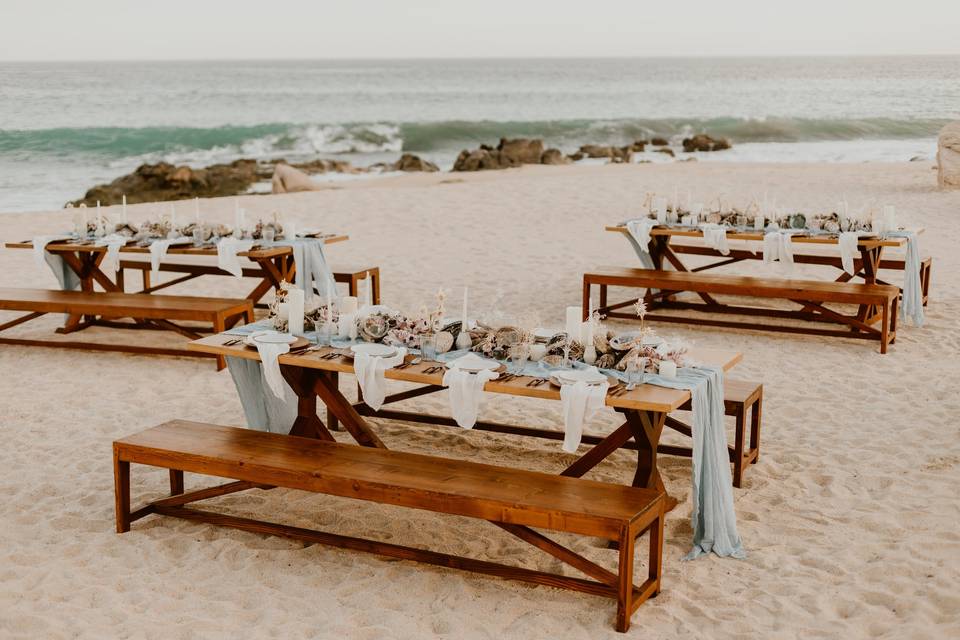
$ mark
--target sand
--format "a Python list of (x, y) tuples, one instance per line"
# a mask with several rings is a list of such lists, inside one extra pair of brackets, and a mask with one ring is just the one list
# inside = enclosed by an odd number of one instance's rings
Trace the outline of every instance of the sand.
[[(873, 342), (662, 325), (660, 333), (745, 352), (733, 375), (765, 383), (762, 456), (735, 494), (739, 526), (750, 558), (680, 561), (690, 542), (690, 463), (684, 459), (661, 457), (666, 486), (682, 503), (668, 516), (662, 595), (636, 612), (629, 638), (943, 638), (960, 636), (960, 509), (956, 491), (960, 477), (960, 331), (960, 255), (957, 232), (960, 193), (937, 192), (929, 164), (751, 165), (678, 163), (658, 166), (535, 167), (465, 176), (425, 175), (353, 183), (332, 191), (241, 199), (252, 217), (282, 210), (305, 225), (349, 233), (351, 240), (327, 251), (332, 264), (374, 262), (383, 268), (385, 301), (415, 311), (442, 286), (455, 298), (469, 281), (476, 310), (499, 303), (508, 316), (537, 308), (544, 323), (560, 326), (565, 305), (578, 304), (582, 271), (603, 264), (636, 264), (625, 240), (601, 228), (626, 217), (645, 190), (742, 200), (757, 193), (805, 208), (828, 207), (844, 196), (856, 206), (870, 199), (896, 205), (902, 221), (925, 228), (922, 251), (935, 257), (932, 294), (925, 328), (903, 327), (889, 355), (881, 356)], [(111, 440), (174, 417), (242, 425), (241, 409), (228, 373), (216, 373), (210, 361), (4, 346), (0, 351), (0, 430), (0, 638), (218, 638), (613, 638), (614, 605), (606, 599), (157, 517), (137, 522), (127, 535), (113, 533)], [(558, 564), (483, 522), (278, 490), (229, 496), (216, 502), (218, 508), (361, 536), (554, 570)], [(556, 443), (375, 420), (376, 429), (390, 447), (549, 471), (559, 470), (569, 458)], [(560, 408), (553, 403), (492, 398), (483, 406), (484, 417), (557, 428)], [(53, 287), (52, 274), (35, 266), (29, 251), (0, 251), (0, 286)], [(2, 215), (2, 239), (17, 240), (70, 227), (64, 211)], [(208, 277), (171, 293), (242, 295), (253, 283)], [(134, 500), (159, 497), (165, 488), (165, 472), (134, 467)], [(624, 482), (632, 476), (631, 456), (625, 451), (597, 470), (595, 477)], [(563, 538), (591, 558), (611, 565), (615, 556), (596, 540)], [(47, 337), (57, 318), (20, 326), (9, 334)], [(208, 216), (232, 220), (232, 199), (204, 201)], [(615, 414), (605, 411), (588, 428), (602, 434), (617, 425)], [(93, 328), (83, 339), (128, 340), (130, 335)], [(444, 398), (410, 400), (410, 407), (445, 411)], [(134, 336), (158, 344), (180, 344), (179, 336)], [(161, 206), (131, 206), (131, 218), (139, 220)], [(188, 488), (213, 481), (188, 476)]]

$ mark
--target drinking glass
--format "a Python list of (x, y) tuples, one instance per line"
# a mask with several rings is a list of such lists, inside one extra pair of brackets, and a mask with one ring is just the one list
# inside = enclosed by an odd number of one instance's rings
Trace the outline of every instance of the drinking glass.
[(530, 346), (526, 343), (522, 342), (514, 345), (509, 349), (509, 355), (513, 368), (512, 373), (521, 374), (530, 355)]
[(627, 389), (630, 390), (634, 389), (638, 384), (642, 383), (643, 375), (647, 364), (648, 358), (642, 357), (644, 358), (634, 358), (626, 365), (627, 383)]
[(194, 247), (201, 247), (204, 243), (204, 228), (200, 225), (195, 225), (192, 231), (193, 243)]
[(738, 214), (735, 219), (736, 227), (741, 230), (747, 228), (747, 220), (748, 220), (746, 215)]
[(435, 334), (422, 334), (420, 341), (421, 358), (427, 361), (434, 362), (437, 358), (437, 340)]
[(265, 227), (262, 232), (262, 238), (265, 243), (270, 244), (274, 243), (275, 237), (275, 229), (272, 227)]
[(336, 333), (336, 324), (328, 321), (323, 315), (314, 320), (315, 334), (316, 332), (318, 346), (330, 346)]

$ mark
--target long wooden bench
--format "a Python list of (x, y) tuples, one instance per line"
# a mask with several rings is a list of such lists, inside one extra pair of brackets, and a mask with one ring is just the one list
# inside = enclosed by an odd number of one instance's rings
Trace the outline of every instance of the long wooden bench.
[[(165, 262), (159, 265), (159, 271), (183, 274), (182, 276), (159, 284), (153, 284), (151, 280), (151, 262), (143, 260), (127, 259), (120, 261), (117, 276), (118, 285), (123, 289), (126, 278), (125, 270), (140, 271), (142, 278), (142, 293), (150, 293), (185, 282), (204, 275), (233, 275), (212, 264), (181, 263)], [(380, 292), (381, 284), (379, 267), (336, 266), (331, 268), (335, 282), (347, 284), (349, 296), (357, 296), (359, 292), (359, 282), (370, 276), (372, 304), (380, 304)], [(242, 269), (243, 277), (264, 277), (264, 270), (258, 266), (251, 266)]]
[[(110, 326), (157, 328), (176, 332), (192, 340), (201, 338), (197, 332), (173, 322), (176, 321), (197, 321), (210, 323), (216, 332), (224, 331), (229, 321), (239, 317), (250, 323), (254, 319), (252, 302), (244, 299), (213, 298), (120, 293), (116, 292), (93, 292), (16, 288), (0, 288), (0, 310), (23, 311), (28, 313), (0, 325), (0, 332), (49, 313), (61, 313), (86, 317), (74, 330), (98, 324)], [(150, 354), (186, 356), (209, 356), (197, 352), (180, 349), (58, 340), (45, 340), (10, 338), (0, 338), (0, 344), (54, 347)], [(119, 324), (110, 321), (121, 318), (133, 318), (137, 324)], [(225, 366), (224, 357), (217, 357), (218, 370)]]
[[(684, 271), (668, 271), (632, 268), (605, 267), (583, 276), (583, 313), (586, 318), (593, 285), (600, 287), (600, 313), (612, 318), (636, 319), (635, 314), (616, 310), (632, 305), (633, 300), (610, 305), (607, 301), (607, 289), (611, 286), (647, 289), (644, 295), (648, 308), (647, 319), (665, 322), (676, 322), (725, 327), (879, 340), (881, 353), (886, 353), (888, 345), (895, 341), (897, 308), (900, 293), (899, 288), (890, 285), (847, 282), (831, 282), (738, 276)], [(775, 325), (743, 321), (721, 320), (707, 316), (671, 315), (648, 312), (659, 309), (745, 315), (756, 315), (845, 325), (847, 329), (828, 329), (805, 326)], [(800, 310), (760, 308), (719, 303), (713, 295), (725, 295), (789, 300), (801, 306)], [(827, 303), (859, 305), (857, 314), (848, 315), (827, 307)], [(676, 300), (676, 293), (693, 292), (701, 298), (702, 302)], [(872, 326), (878, 319), (881, 324), (880, 329)]]
[[(116, 503), (116, 527), (119, 534), (130, 530), (131, 522), (150, 514), (160, 514), (454, 568), (609, 597), (617, 601), (616, 630), (627, 631), (632, 613), (648, 598), (660, 592), (664, 504), (663, 495), (657, 491), (463, 461), (185, 421), (172, 421), (114, 442), (113, 449)], [(242, 490), (275, 486), (487, 520), (589, 576), (585, 579), (301, 528), (186, 507), (188, 503)], [(618, 571), (612, 572), (562, 546), (530, 527), (602, 538), (619, 543)], [(170, 469), (171, 495), (130, 512), (130, 463)], [(635, 539), (645, 531), (649, 532), (648, 578), (638, 587), (633, 584)], [(234, 480), (226, 484), (184, 493), (183, 471)]]
[[(758, 463), (760, 450), (760, 434), (762, 415), (762, 402), (763, 388), (762, 383), (725, 378), (723, 386), (725, 414), (735, 418), (735, 429), (734, 446), (728, 446), (729, 459), (733, 465), (733, 485), (739, 489), (742, 485), (743, 470), (749, 465)], [(693, 436), (691, 426), (670, 415), (665, 420), (664, 425), (689, 437)], [(692, 456), (692, 448), (661, 444), (658, 447), (658, 453), (688, 457)], [(745, 440), (748, 413), (750, 417), (749, 443)], [(689, 401), (677, 410), (688, 411), (692, 408)]]

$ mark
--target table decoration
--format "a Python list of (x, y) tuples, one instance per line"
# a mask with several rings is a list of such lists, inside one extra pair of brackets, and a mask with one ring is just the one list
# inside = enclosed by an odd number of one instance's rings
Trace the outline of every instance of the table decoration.
[(463, 428), (470, 429), (475, 425), (478, 417), (483, 388), (487, 381), (495, 379), (500, 375), (494, 369), (490, 368), (489, 361), (474, 353), (470, 353), (447, 364), (447, 369), (442, 381), (443, 386), (448, 387), (448, 392), (451, 414), (458, 425)]

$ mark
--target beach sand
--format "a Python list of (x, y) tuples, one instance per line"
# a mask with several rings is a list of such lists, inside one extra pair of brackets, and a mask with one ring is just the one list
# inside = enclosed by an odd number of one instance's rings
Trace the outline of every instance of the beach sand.
[[(661, 456), (666, 487), (681, 503), (667, 518), (662, 594), (638, 609), (628, 638), (943, 638), (960, 636), (960, 500), (960, 393), (960, 254), (957, 235), (960, 194), (935, 191), (935, 172), (923, 164), (743, 165), (720, 163), (543, 167), (466, 175), (432, 174), (358, 182), (322, 192), (241, 198), (249, 219), (280, 211), (306, 226), (347, 233), (351, 240), (327, 250), (332, 264), (380, 264), (385, 303), (415, 312), (443, 286), (456, 304), (466, 282), (477, 313), (499, 298), (507, 316), (536, 308), (545, 325), (562, 326), (564, 306), (579, 304), (582, 272), (603, 264), (637, 264), (625, 239), (602, 229), (631, 215), (647, 190), (743, 203), (754, 194), (809, 210), (834, 206), (843, 196), (855, 207), (868, 201), (896, 205), (900, 221), (927, 229), (920, 240), (924, 254), (934, 256), (932, 294), (924, 328), (904, 324), (889, 354), (881, 357), (875, 342), (660, 325), (661, 334), (683, 336), (699, 345), (741, 350), (745, 359), (731, 374), (765, 383), (761, 459), (734, 494), (747, 560), (708, 558), (681, 563), (691, 541), (690, 460)], [(112, 440), (175, 417), (240, 426), (243, 417), (230, 376), (210, 361), (5, 346), (0, 351), (0, 448), (0, 637), (21, 638), (613, 638), (614, 603), (606, 599), (154, 516), (138, 522), (123, 536), (113, 533)], [(551, 570), (560, 564), (484, 522), (275, 489), (234, 495), (210, 503), (219, 508), (321, 529)], [(375, 420), (375, 428), (391, 448), (557, 472), (571, 459), (553, 442)], [(481, 413), (485, 418), (559, 428), (559, 403), (489, 397)], [(0, 251), (0, 286), (53, 287), (56, 281), (26, 250)], [(68, 213), (3, 214), (0, 229), (5, 242), (70, 228)], [(254, 282), (212, 277), (170, 289), (170, 294), (244, 295)], [(166, 471), (133, 467), (134, 502), (159, 497), (166, 489)], [(80, 339), (181, 345), (180, 336), (90, 329)], [(621, 451), (592, 476), (622, 483), (632, 478), (633, 456)], [(610, 566), (616, 557), (597, 540), (561, 537), (581, 553)], [(13, 329), (7, 335), (47, 337), (59, 319), (51, 317)], [(233, 199), (203, 201), (207, 218), (232, 221)], [(409, 401), (412, 408), (446, 412), (445, 397), (441, 395)], [(605, 433), (619, 423), (606, 409), (588, 427)], [(131, 206), (134, 221), (167, 205)], [(734, 266), (730, 272), (764, 273), (757, 265)], [(829, 270), (797, 269), (818, 278), (835, 277)], [(187, 476), (188, 489), (216, 481)]]

